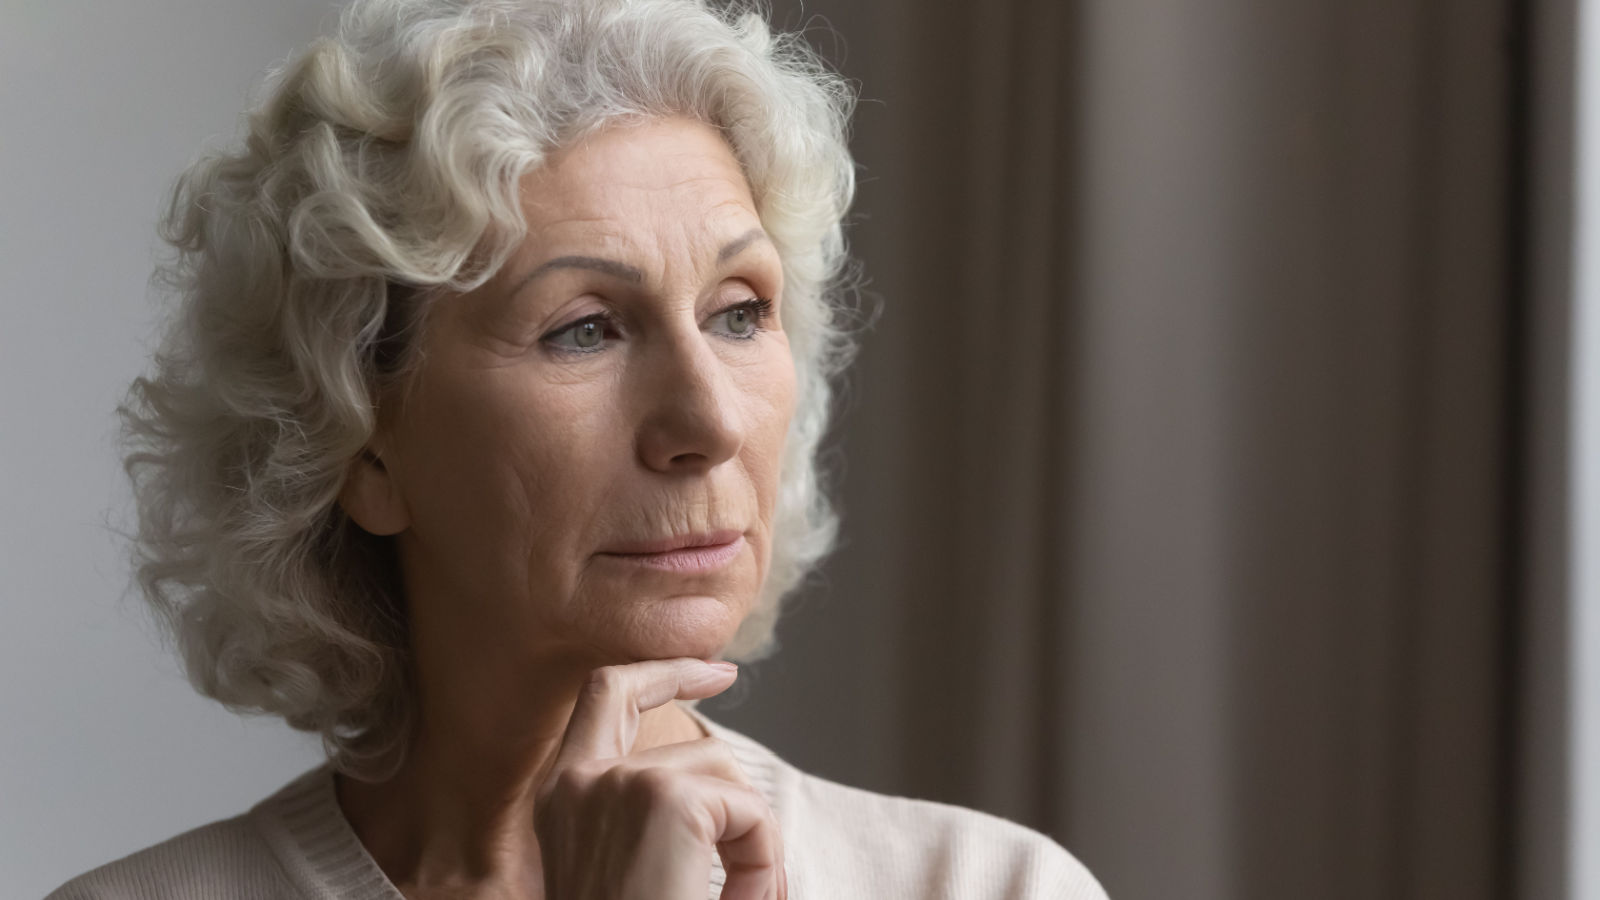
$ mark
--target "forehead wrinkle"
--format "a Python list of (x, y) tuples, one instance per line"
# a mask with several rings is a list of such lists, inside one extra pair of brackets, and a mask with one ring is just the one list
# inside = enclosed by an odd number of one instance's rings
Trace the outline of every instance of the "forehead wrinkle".
[[(770, 238), (758, 223), (728, 237), (732, 229), (719, 228), (717, 223), (707, 223), (694, 227), (668, 228), (632, 236), (616, 231), (605, 231), (592, 238), (581, 235), (565, 237), (558, 241), (534, 241), (543, 249), (555, 254), (545, 259), (520, 280), (525, 281), (554, 264), (559, 266), (575, 257), (588, 257), (624, 268), (649, 272), (656, 268), (673, 269), (685, 264), (697, 270), (724, 265), (757, 242), (771, 244)], [(676, 253), (696, 246), (716, 246), (715, 253)], [(626, 280), (640, 282), (630, 272)], [(590, 267), (605, 271), (603, 266)], [(732, 223), (736, 228), (745, 223)], [(606, 221), (598, 218), (585, 221)]]
[[(717, 167), (680, 176), (661, 184), (642, 184), (637, 176), (609, 177), (585, 190), (559, 189), (526, 198), (529, 218), (545, 220), (530, 222), (528, 245), (518, 270), (531, 273), (560, 257), (580, 256), (606, 260), (647, 273), (644, 283), (663, 285), (687, 268), (697, 279), (724, 265), (758, 239), (771, 243), (763, 228), (742, 169)], [(513, 292), (532, 279), (530, 275), (513, 275)], [(585, 167), (574, 172), (580, 180), (590, 176)], [(634, 200), (622, 200), (617, 194), (635, 194)], [(685, 154), (699, 161), (705, 158), (697, 154)], [(686, 215), (684, 207), (700, 207)]]

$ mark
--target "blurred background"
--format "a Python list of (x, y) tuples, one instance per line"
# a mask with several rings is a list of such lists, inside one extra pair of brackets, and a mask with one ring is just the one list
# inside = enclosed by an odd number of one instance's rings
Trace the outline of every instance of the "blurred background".
[[(882, 307), (842, 397), (830, 450), (844, 521), (844, 545), (783, 619), (780, 651), (703, 709), (813, 773), (862, 787), (981, 808), (1047, 832), (1090, 866), (1116, 900), (1259, 898), (1600, 898), (1600, 230), (1600, 14), (1579, 0), (985, 0), (771, 0), (776, 24), (801, 31), (861, 88), (854, 143), (862, 176), (851, 240), (869, 278), (864, 305)], [(241, 720), (190, 692), (131, 592), (115, 525), (129, 503), (114, 445), (114, 407), (150, 352), (156, 312), (146, 288), (162, 194), (199, 148), (228, 141), (260, 75), (332, 22), (328, 0), (0, 1), (0, 410), (0, 868), (11, 896), (38, 896), (80, 871), (246, 807), (320, 759), (316, 743), (273, 721)]]

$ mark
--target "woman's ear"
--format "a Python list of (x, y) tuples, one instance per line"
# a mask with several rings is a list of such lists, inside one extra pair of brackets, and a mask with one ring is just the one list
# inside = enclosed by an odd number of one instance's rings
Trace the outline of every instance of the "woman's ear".
[(358, 458), (353, 461), (338, 499), (346, 514), (362, 528), (375, 535), (383, 536), (396, 534), (409, 527), (409, 512), (395, 480), (381, 459), (369, 449), (364, 449)]

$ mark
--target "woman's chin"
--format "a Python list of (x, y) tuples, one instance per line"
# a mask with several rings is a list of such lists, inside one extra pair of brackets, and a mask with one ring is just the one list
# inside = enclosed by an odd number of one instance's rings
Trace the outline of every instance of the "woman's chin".
[(621, 642), (623, 652), (632, 660), (686, 657), (715, 658), (734, 637), (743, 618), (745, 607), (733, 608), (726, 599), (713, 596), (688, 594), (654, 599), (627, 617), (626, 623), (606, 641), (613, 644)]

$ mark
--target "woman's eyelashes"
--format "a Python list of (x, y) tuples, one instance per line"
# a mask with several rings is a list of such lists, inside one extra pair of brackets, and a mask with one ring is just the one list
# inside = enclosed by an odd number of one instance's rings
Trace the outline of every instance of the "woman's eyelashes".
[(737, 323), (737, 329), (732, 332), (732, 336), (739, 339), (752, 339), (756, 334), (766, 330), (766, 324), (772, 316), (773, 300), (766, 298), (755, 297), (735, 304), (717, 313), (714, 318), (722, 318), (737, 315), (737, 318), (725, 318), (730, 324)]
[[(584, 317), (545, 335), (540, 341), (562, 353), (589, 354), (604, 351), (606, 338), (619, 336), (616, 319), (613, 313), (606, 311)], [(757, 297), (731, 305), (716, 313), (711, 319), (724, 321), (726, 328), (725, 335), (734, 340), (750, 340), (767, 330), (767, 324), (773, 313), (773, 300)]]

